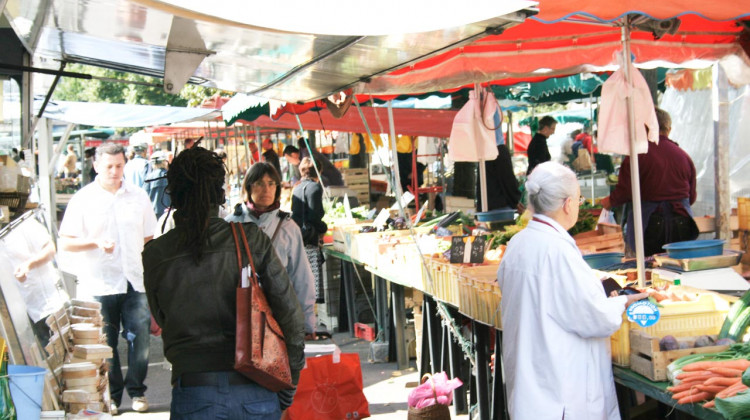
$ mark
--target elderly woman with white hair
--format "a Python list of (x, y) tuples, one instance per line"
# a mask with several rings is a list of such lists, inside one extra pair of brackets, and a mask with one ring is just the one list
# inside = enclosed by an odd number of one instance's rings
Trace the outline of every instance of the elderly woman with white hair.
[(577, 221), (581, 196), (576, 176), (571, 170), (557, 163), (547, 162), (537, 166), (525, 183), (533, 216), (527, 227), (511, 239), (498, 271), (498, 282), (502, 292), (503, 356), (510, 413), (512, 419), (620, 419), (612, 372), (608, 338), (621, 326), (623, 311), (632, 303), (648, 296), (644, 293), (627, 296), (607, 297), (601, 282), (584, 260), (572, 237), (567, 232)]

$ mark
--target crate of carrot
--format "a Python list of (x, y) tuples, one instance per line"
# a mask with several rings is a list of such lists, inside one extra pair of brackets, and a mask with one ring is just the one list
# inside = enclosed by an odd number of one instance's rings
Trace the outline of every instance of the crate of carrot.
[(750, 368), (750, 360), (741, 358), (726, 360), (707, 360), (692, 362), (681, 367), (680, 372), (675, 375), (675, 385), (666, 389), (674, 394), (672, 398), (676, 400), (678, 404), (703, 403), (703, 407), (710, 408), (715, 406), (715, 398), (725, 399), (733, 396), (740, 392), (748, 390), (748, 386), (742, 381), (743, 373)]

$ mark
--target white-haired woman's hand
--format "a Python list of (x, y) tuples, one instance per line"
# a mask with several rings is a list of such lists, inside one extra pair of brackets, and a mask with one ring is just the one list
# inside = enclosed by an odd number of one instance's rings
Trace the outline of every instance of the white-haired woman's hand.
[(649, 295), (649, 293), (643, 292), (644, 293), (640, 293), (631, 295), (627, 295), (627, 297), (626, 308), (630, 306), (632, 304), (640, 300), (646, 299)]

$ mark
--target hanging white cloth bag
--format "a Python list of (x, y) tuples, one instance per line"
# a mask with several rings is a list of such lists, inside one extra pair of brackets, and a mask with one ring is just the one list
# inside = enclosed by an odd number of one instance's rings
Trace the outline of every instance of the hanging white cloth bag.
[(469, 92), (469, 100), (459, 111), (454, 120), (450, 136), (448, 157), (455, 162), (468, 162), (491, 161), (498, 156), (495, 134), (495, 126), (494, 115), (498, 109), (498, 105), (494, 95), (491, 91), (481, 91), (479, 96), (476, 90)]

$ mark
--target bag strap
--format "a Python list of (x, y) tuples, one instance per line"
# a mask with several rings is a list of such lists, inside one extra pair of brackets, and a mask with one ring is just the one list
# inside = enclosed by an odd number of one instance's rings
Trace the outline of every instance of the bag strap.
[(280, 219), (272, 236), (271, 237), (271, 242), (273, 243), (280, 229), (281, 224), (285, 222), (287, 219), (289, 215), (285, 212), (284, 212), (280, 210), (277, 213), (277, 215)]
[(250, 250), (244, 229), (240, 227), (239, 228), (242, 240), (252, 271), (252, 276), (251, 278), (257, 287), (258, 283), (257, 272), (255, 268), (253, 259)]
[(426, 379), (430, 381), (431, 386), (435, 400), (435, 404), (437, 405), (438, 403), (437, 398), (438, 398), (435, 385), (434, 380), (430, 374), (428, 373), (427, 373), (423, 375), (421, 379), (421, 383), (425, 383)]
[(306, 194), (306, 189), (309, 184), (305, 184), (302, 191), (303, 195), (302, 206), (303, 204), (302, 211), (302, 222), (303, 226), (306, 220), (306, 209), (307, 205), (306, 200), (307, 199)]
[(234, 240), (237, 257), (238, 266), (239, 270), (239, 281), (237, 286), (238, 288), (242, 286), (242, 262), (240, 246), (236, 230), (237, 227), (242, 231), (242, 227), (236, 226), (240, 224), (235, 222), (230, 222), (230, 225), (232, 232)]

